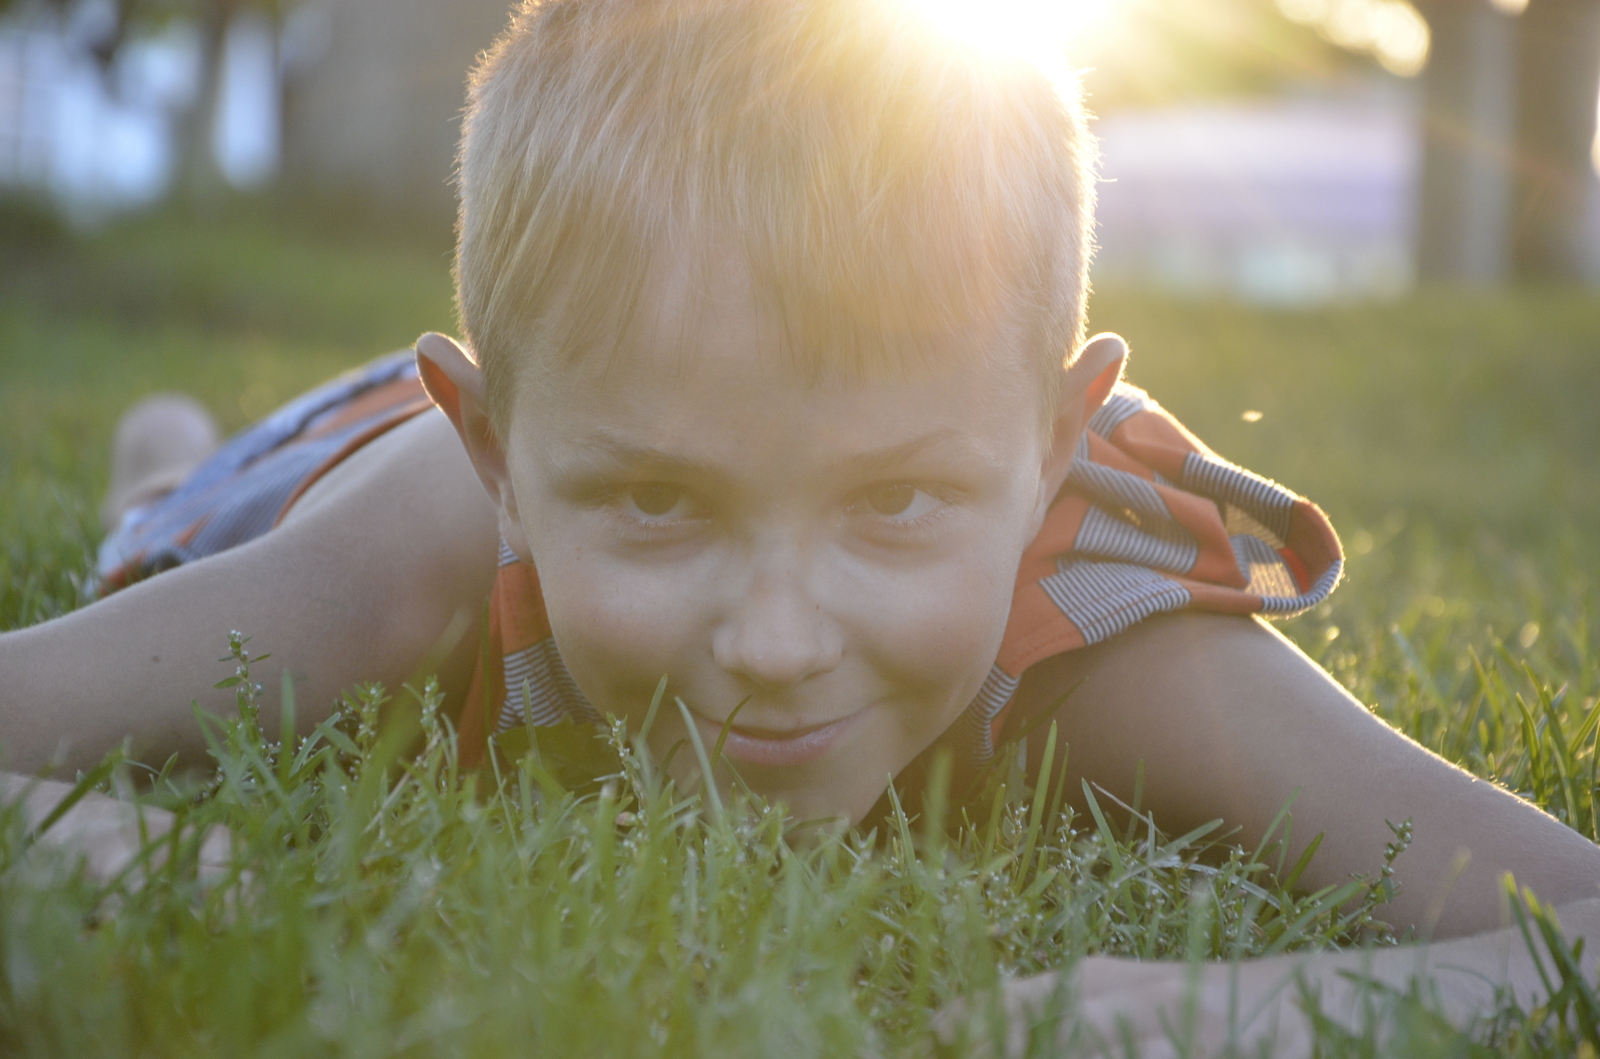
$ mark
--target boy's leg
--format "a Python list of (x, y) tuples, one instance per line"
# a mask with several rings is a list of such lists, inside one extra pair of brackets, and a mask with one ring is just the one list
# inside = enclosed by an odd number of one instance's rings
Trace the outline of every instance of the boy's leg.
[(114, 435), (110, 486), (101, 509), (102, 523), (108, 532), (115, 529), (128, 509), (154, 501), (177, 487), (219, 445), (220, 435), (216, 422), (207, 410), (191, 398), (176, 394), (160, 394), (145, 399), (132, 406), (120, 418)]

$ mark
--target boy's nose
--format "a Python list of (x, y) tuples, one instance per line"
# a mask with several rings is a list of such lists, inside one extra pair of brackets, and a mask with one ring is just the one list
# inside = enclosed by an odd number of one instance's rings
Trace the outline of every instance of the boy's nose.
[(842, 652), (842, 636), (836, 624), (804, 586), (803, 579), (792, 570), (758, 574), (751, 579), (713, 635), (713, 655), (718, 666), (765, 688), (781, 688), (830, 671), (838, 665)]

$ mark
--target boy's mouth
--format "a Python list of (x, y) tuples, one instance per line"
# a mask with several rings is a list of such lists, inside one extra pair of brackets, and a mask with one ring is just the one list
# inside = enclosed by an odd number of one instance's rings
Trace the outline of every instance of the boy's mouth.
[[(778, 730), (739, 725), (729, 726), (722, 753), (732, 760), (758, 766), (785, 767), (802, 765), (820, 758), (830, 750), (859, 716), (860, 712), (822, 724)], [(696, 714), (709, 748), (721, 734), (722, 724)]]

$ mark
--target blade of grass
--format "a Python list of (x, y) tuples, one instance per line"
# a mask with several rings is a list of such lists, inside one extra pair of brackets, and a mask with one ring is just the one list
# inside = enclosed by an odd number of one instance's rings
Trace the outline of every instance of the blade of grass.
[(688, 738), (700, 765), (706, 792), (706, 799), (711, 808), (714, 819), (720, 823), (724, 817), (724, 809), (715, 781), (710, 760), (699, 734), (697, 725), (689, 709), (680, 696), (674, 698), (685, 726)]
[(664, 673), (659, 680), (652, 697), (651, 702), (639, 732), (638, 737), (641, 743), (647, 740), (655, 722), (668, 685), (668, 676)]
[(279, 782), (287, 788), (294, 770), (293, 751), (296, 727), (296, 705), (293, 679), (290, 671), (287, 667), (282, 671), (280, 709), (280, 739), (277, 763)]
[(738, 703), (725, 720), (722, 725), (710, 756), (710, 760), (714, 764), (721, 760), (722, 751), (735, 720), (746, 704), (751, 700), (751, 696), (747, 696)]
[(29, 834), (25, 844), (30, 845), (57, 823), (78, 803), (111, 775), (125, 756), (125, 749), (119, 746), (106, 756), (99, 764), (79, 778), (72, 788)]

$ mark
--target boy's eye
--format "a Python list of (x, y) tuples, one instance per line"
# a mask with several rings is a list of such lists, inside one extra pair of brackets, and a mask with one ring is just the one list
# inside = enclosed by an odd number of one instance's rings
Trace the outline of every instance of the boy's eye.
[(900, 515), (910, 507), (916, 495), (914, 487), (904, 483), (892, 483), (876, 486), (869, 490), (865, 497), (868, 506), (878, 515), (889, 517)]
[(867, 512), (878, 517), (904, 522), (913, 521), (938, 509), (942, 502), (939, 498), (908, 483), (894, 482), (872, 486), (862, 494), (862, 502)]
[(630, 488), (625, 495), (630, 504), (638, 513), (648, 517), (657, 518), (672, 514), (684, 501), (684, 490), (680, 487), (665, 483), (647, 483)]

